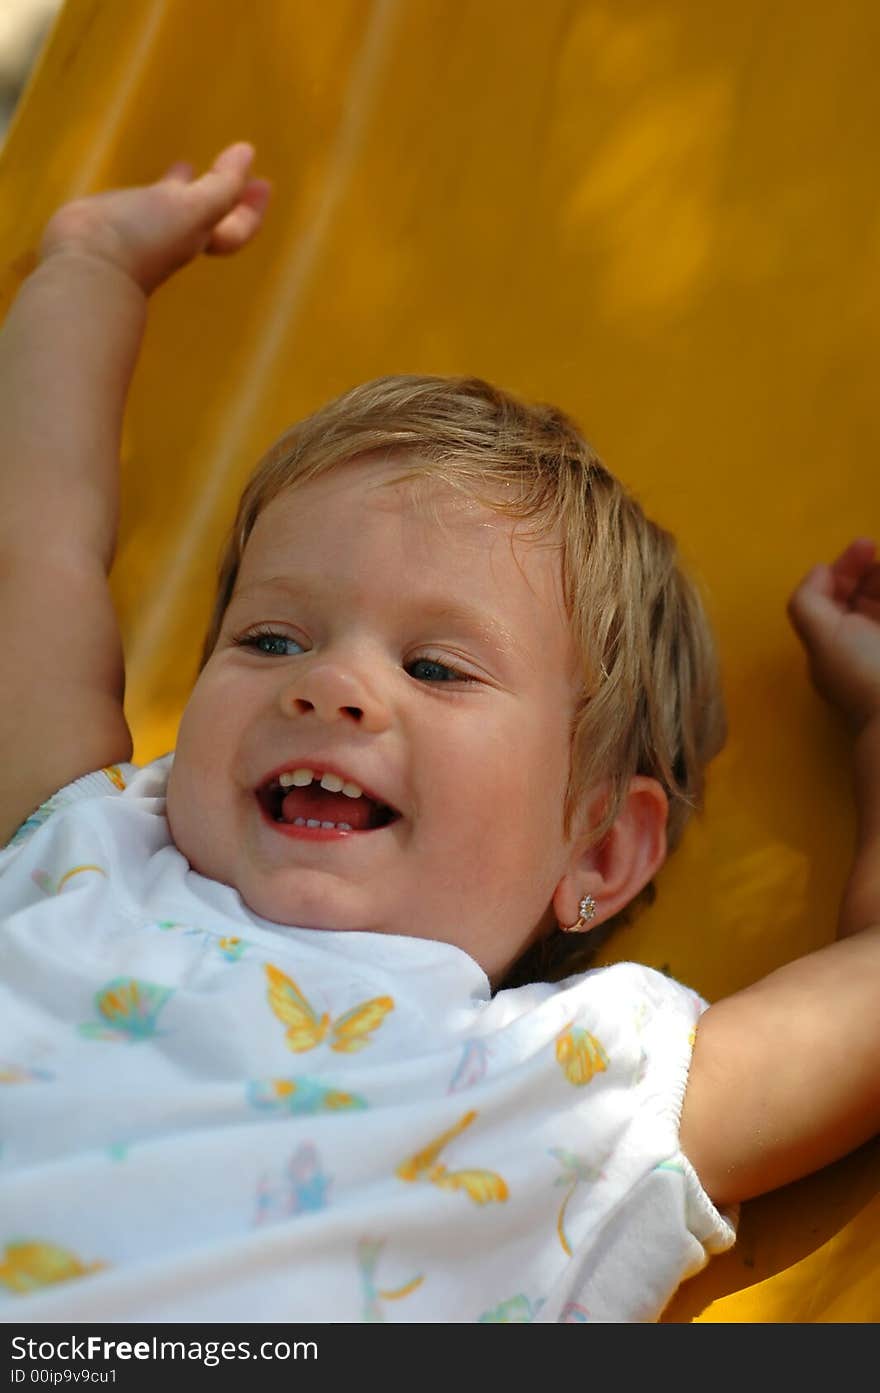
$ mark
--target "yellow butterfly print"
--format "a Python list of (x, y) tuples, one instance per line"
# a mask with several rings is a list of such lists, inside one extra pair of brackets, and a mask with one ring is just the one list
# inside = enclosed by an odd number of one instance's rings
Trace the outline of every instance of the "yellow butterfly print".
[(464, 1190), (474, 1202), (482, 1205), (492, 1201), (505, 1201), (508, 1197), (508, 1188), (502, 1177), (495, 1172), (481, 1169), (470, 1169), (451, 1172), (436, 1160), (442, 1149), (465, 1130), (477, 1118), (477, 1112), (472, 1110), (465, 1114), (454, 1126), (443, 1133), (426, 1147), (399, 1165), (395, 1173), (400, 1179), (409, 1182), (425, 1180), (440, 1188), (453, 1191)]
[(470, 1110), (459, 1121), (433, 1141), (425, 1148), (400, 1165), (396, 1173), (404, 1181), (414, 1181), (420, 1178), (422, 1173), (433, 1166), (443, 1148), (452, 1140), (461, 1134), (477, 1117), (476, 1110)]
[(434, 1167), (426, 1178), (439, 1188), (451, 1190), (464, 1190), (474, 1202), (483, 1205), (492, 1201), (505, 1201), (508, 1196), (507, 1186), (501, 1176), (489, 1170), (473, 1169), (450, 1172), (441, 1164)]
[(50, 1243), (35, 1240), (14, 1242), (7, 1245), (5, 1252), (5, 1260), (0, 1260), (0, 1282), (13, 1292), (24, 1293), (53, 1284), (77, 1278), (102, 1269), (106, 1265), (99, 1262), (88, 1264), (83, 1263), (72, 1253)]
[(609, 1062), (606, 1052), (597, 1038), (584, 1029), (570, 1025), (557, 1036), (556, 1049), (556, 1057), (570, 1083), (579, 1086), (586, 1085), (597, 1073), (606, 1071)]
[(333, 1023), (328, 1013), (318, 1016), (293, 980), (271, 964), (265, 964), (265, 970), (268, 980), (268, 998), (271, 1009), (281, 1022), (288, 1027), (285, 1038), (288, 1046), (293, 1052), (303, 1052), (313, 1049), (331, 1033), (330, 1048), (338, 1052), (353, 1053), (370, 1043), (370, 1035), (394, 1007), (393, 999), (386, 996), (372, 999), (357, 1006), (342, 1015)]

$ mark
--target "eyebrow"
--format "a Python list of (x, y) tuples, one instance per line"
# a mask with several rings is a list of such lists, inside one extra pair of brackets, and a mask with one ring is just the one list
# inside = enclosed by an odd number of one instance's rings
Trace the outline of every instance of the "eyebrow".
[[(410, 607), (428, 620), (444, 620), (469, 631), (501, 653), (512, 651), (523, 656), (524, 650), (512, 632), (501, 620), (464, 601), (452, 601), (444, 597), (428, 595), (423, 597), (416, 595), (410, 601)], [(229, 609), (238, 600), (252, 602), (264, 594), (278, 593), (290, 596), (315, 595), (316, 588), (291, 576), (283, 575), (258, 580), (235, 591), (229, 602)]]

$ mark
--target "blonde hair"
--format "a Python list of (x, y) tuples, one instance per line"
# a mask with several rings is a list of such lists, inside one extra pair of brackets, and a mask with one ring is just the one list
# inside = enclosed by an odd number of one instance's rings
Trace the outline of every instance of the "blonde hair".
[[(675, 537), (645, 516), (640, 504), (606, 468), (570, 418), (553, 406), (527, 403), (480, 378), (397, 375), (372, 380), (336, 398), (285, 432), (265, 454), (245, 487), (219, 563), (217, 595), (199, 666), (200, 673), (213, 652), (249, 536), (260, 513), (275, 497), (369, 451), (404, 452), (414, 457), (401, 477), (439, 480), (509, 517), (531, 521), (534, 534), (560, 537), (563, 592), (581, 665), (582, 690), (571, 721), (569, 782), (563, 811), (566, 836), (585, 792), (607, 780), (609, 797), (590, 841), (598, 845), (617, 819), (633, 775), (651, 776), (661, 784), (668, 798), (667, 849), (675, 850), (692, 813), (702, 811), (706, 767), (726, 741), (726, 721), (715, 641), (698, 586), (680, 567)], [(627, 907), (587, 935), (550, 934), (526, 951), (505, 984), (559, 978), (584, 968), (614, 927), (632, 919), (657, 896), (651, 880)]]

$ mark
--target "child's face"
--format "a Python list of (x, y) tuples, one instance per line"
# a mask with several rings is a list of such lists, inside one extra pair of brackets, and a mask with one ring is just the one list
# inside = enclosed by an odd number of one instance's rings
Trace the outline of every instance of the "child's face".
[[(234, 887), (253, 912), (272, 922), (331, 930), (364, 930), (445, 941), (464, 949), (495, 983), (540, 931), (555, 925), (550, 898), (572, 860), (572, 844), (563, 836), (563, 808), (569, 765), (569, 732), (576, 696), (574, 652), (562, 600), (559, 548), (528, 539), (515, 523), (432, 482), (424, 487), (439, 508), (442, 528), (422, 509), (410, 484), (387, 485), (407, 461), (398, 459), (350, 463), (274, 499), (256, 521), (213, 655), (199, 677), (181, 721), (166, 808), (174, 841), (198, 873)], [(388, 826), (345, 833), (280, 831), (265, 816), (255, 790), (280, 767), (323, 769), (329, 765), (400, 812)], [(259, 626), (281, 635), (252, 647), (235, 646), (234, 640)]]

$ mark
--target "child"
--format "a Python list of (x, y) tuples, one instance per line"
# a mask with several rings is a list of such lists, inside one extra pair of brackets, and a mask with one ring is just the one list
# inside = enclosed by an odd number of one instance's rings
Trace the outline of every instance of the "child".
[[(3, 644), (0, 899), (2, 1112), (0, 1274), (4, 1321), (656, 1321), (680, 1282), (734, 1242), (737, 1203), (823, 1166), (876, 1133), (880, 1116), (880, 1030), (875, 999), (880, 950), (880, 572), (867, 538), (805, 576), (788, 604), (817, 688), (851, 725), (860, 835), (835, 942), (713, 1006), (659, 972), (629, 962), (584, 971), (591, 934), (651, 896), (651, 881), (701, 801), (704, 771), (725, 737), (714, 644), (697, 591), (677, 567), (674, 540), (648, 520), (560, 412), (526, 405), (476, 379), (389, 378), (356, 389), (292, 429), (269, 452), (245, 490), (223, 560), (211, 629), (174, 752), (139, 770), (123, 713), (122, 654), (105, 580), (114, 556), (119, 425), (152, 290), (199, 253), (233, 254), (260, 229), (270, 187), (250, 177), (253, 147), (236, 143), (201, 178), (177, 164), (156, 184), (76, 201), (55, 214), (0, 338), (4, 463), (0, 481), (0, 616)], [(823, 1070), (803, 1068), (821, 1034)]]

